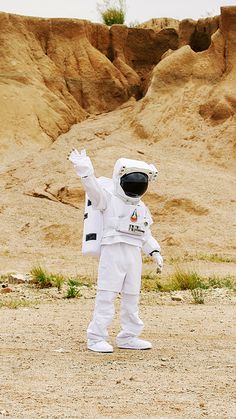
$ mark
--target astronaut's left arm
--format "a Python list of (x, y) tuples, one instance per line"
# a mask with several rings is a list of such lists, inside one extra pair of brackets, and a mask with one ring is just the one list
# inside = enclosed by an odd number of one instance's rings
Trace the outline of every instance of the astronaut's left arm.
[(144, 242), (142, 248), (142, 249), (145, 254), (150, 256), (156, 261), (157, 265), (157, 273), (161, 273), (163, 266), (163, 259), (161, 255), (161, 249), (159, 244), (155, 238), (152, 235), (150, 228), (149, 227), (145, 234), (144, 238)]

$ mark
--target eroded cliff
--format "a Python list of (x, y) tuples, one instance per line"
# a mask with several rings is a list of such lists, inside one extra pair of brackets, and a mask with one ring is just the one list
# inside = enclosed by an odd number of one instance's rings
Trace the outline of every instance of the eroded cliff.
[[(85, 119), (90, 114), (106, 112), (113, 110), (133, 96), (138, 100), (144, 96), (149, 86), (153, 69), (166, 51), (175, 50), (185, 44), (194, 44), (196, 48), (207, 48), (211, 34), (218, 29), (218, 17), (197, 22), (186, 20), (179, 23), (179, 30), (175, 25), (164, 22), (157, 29), (129, 28), (123, 25), (113, 25), (110, 29), (104, 25), (92, 23), (84, 20), (36, 18), (0, 13), (0, 71), (1, 75), (0, 88), (1, 123), (0, 128), (0, 151), (3, 156), (12, 152), (12, 147), (19, 148), (25, 145), (29, 148), (41, 147), (51, 143), (62, 133), (67, 131), (74, 124)], [(199, 44), (199, 32), (205, 34), (205, 43)]]

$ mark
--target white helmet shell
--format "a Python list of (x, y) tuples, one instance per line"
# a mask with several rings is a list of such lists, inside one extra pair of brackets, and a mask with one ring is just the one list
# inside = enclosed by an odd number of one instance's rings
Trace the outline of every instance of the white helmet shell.
[(131, 197), (127, 196), (120, 185), (120, 181), (121, 177), (127, 174), (137, 172), (143, 173), (147, 175), (149, 182), (154, 181), (157, 177), (158, 171), (156, 167), (152, 164), (148, 164), (144, 161), (134, 160), (125, 158), (121, 158), (116, 161), (114, 168), (113, 174), (113, 178), (115, 193), (119, 196), (124, 200), (129, 203), (137, 204), (140, 200), (140, 197)]

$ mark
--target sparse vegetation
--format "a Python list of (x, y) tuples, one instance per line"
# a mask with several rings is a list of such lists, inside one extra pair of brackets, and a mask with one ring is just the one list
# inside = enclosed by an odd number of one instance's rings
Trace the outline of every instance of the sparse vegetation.
[(168, 260), (169, 263), (174, 265), (183, 262), (189, 262), (193, 261), (197, 259), (197, 255), (194, 256), (187, 253), (186, 253), (182, 256), (171, 256)]
[(236, 263), (236, 258), (223, 256), (224, 255), (214, 254), (199, 254), (198, 257), (199, 260), (214, 262), (219, 263)]
[(126, 11), (126, 7), (125, 0), (119, 0), (115, 1), (109, 0), (104, 0), (102, 4), (97, 4), (97, 7), (100, 15), (102, 19), (102, 22), (108, 26), (110, 26), (114, 24), (124, 24), (125, 20)]
[(52, 276), (44, 269), (39, 265), (37, 265), (32, 268), (30, 272), (32, 279), (33, 283), (40, 287), (41, 288), (47, 288), (52, 286)]
[(30, 273), (34, 284), (41, 288), (57, 287), (58, 291), (60, 291), (65, 283), (67, 285), (66, 298), (72, 298), (79, 297), (80, 293), (78, 288), (84, 286), (89, 287), (93, 284), (90, 278), (86, 276), (80, 275), (75, 278), (71, 278), (65, 277), (61, 274), (56, 274), (50, 273), (39, 265), (37, 265), (31, 269)]
[(194, 289), (192, 289), (191, 292), (192, 297), (195, 304), (204, 304), (203, 290), (198, 288)]
[(67, 299), (74, 298), (80, 296), (80, 292), (78, 288), (79, 282), (71, 279), (67, 281), (67, 287), (68, 285), (66, 296)]
[(205, 289), (214, 288), (230, 288), (235, 289), (235, 282), (232, 276), (219, 277), (215, 276), (209, 277), (204, 277), (194, 271), (189, 271), (178, 268), (173, 274), (168, 277), (162, 277), (158, 275), (151, 272), (147, 272), (142, 275), (142, 289), (149, 291), (158, 291), (165, 292), (185, 290)]
[(64, 277), (60, 274), (54, 274), (50, 273), (39, 265), (37, 265), (32, 268), (30, 272), (33, 282), (33, 283), (41, 288), (47, 288), (55, 286), (56, 287), (60, 290), (64, 281)]
[(85, 286), (83, 287), (88, 287), (88, 288), (92, 286), (92, 282), (90, 277), (82, 275), (79, 275), (74, 278), (70, 278), (69, 281), (76, 286), (80, 287)]
[(158, 291), (165, 292), (182, 290), (186, 290), (198, 288), (205, 288), (203, 285), (204, 283), (202, 278), (195, 272), (190, 272), (184, 271), (178, 268), (170, 277), (166, 278), (162, 278), (155, 274), (151, 273), (147, 273), (142, 277), (143, 289), (151, 291)]
[(226, 276), (222, 278), (217, 276), (209, 277), (207, 280), (209, 286), (207, 287), (210, 288), (227, 288), (236, 289), (236, 282), (235, 282), (233, 277), (229, 275)]
[(164, 291), (169, 291), (168, 287), (168, 285), (166, 289), (166, 283), (161, 280), (160, 276), (154, 273), (150, 272), (147, 272), (142, 275), (142, 289), (146, 291), (161, 291), (166, 292)]
[(183, 257), (177, 256), (171, 257), (169, 258), (169, 262), (170, 264), (174, 264), (182, 262), (190, 262), (195, 260), (199, 260), (217, 263), (236, 263), (236, 258), (232, 257), (229, 257), (215, 253), (216, 254), (208, 254), (202, 253), (194, 255), (191, 255), (187, 253), (182, 256)]
[(57, 287), (58, 291), (60, 291), (64, 283), (65, 279), (63, 276), (64, 275), (58, 274), (51, 274), (50, 277), (51, 282), (52, 286), (53, 286)]
[[(76, 298), (80, 296), (80, 287), (91, 287), (93, 283), (90, 277), (83, 275), (77, 275), (76, 278), (70, 278), (66, 277), (61, 274), (56, 274), (50, 273), (40, 265), (37, 265), (32, 268), (30, 272), (34, 285), (38, 288), (47, 288), (56, 287), (60, 292), (63, 288), (63, 293), (62, 297), (70, 299), (71, 298)], [(10, 299), (8, 295), (4, 294), (4, 297), (0, 298), (0, 308), (5, 307), (9, 308), (30, 307), (35, 305), (39, 302), (36, 300), (31, 300), (27, 298), (21, 298), (17, 299), (11, 298)], [(0, 281), (5, 282), (9, 277), (4, 275), (0, 277)]]
[(204, 283), (204, 279), (198, 274), (194, 271), (185, 271), (181, 269), (177, 268), (173, 275), (170, 278), (170, 282), (172, 290), (186, 290), (190, 289), (190, 290), (198, 288), (205, 288)]
[(3, 299), (5, 300), (0, 300), (0, 308), (4, 308), (3, 307), (12, 309), (16, 309), (22, 307), (31, 307), (40, 303), (36, 300), (10, 299)]

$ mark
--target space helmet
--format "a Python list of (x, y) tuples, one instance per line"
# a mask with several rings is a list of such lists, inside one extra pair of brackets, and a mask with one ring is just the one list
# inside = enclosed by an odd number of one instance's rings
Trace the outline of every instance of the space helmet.
[(137, 204), (146, 191), (148, 187), (149, 182), (155, 180), (157, 177), (158, 171), (153, 164), (148, 164), (144, 161), (134, 160), (125, 158), (121, 158), (116, 161), (114, 168), (113, 174), (113, 178), (115, 194), (124, 200), (125, 202), (133, 204)]

